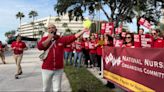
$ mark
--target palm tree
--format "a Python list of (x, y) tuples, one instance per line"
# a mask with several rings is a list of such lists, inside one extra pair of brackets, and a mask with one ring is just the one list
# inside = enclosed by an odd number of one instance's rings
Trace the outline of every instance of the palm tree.
[(16, 33), (16, 31), (14, 30), (12, 30), (7, 32), (6, 31), (5, 36), (9, 39), (15, 35)]
[(28, 15), (29, 15), (29, 18), (32, 18), (32, 22), (31, 23), (33, 27), (33, 39), (34, 37), (34, 25), (35, 25), (34, 21), (36, 16), (38, 16), (38, 13), (35, 11), (30, 11)]
[(9, 32), (5, 32), (5, 37), (6, 37), (10, 36), (8, 35), (12, 33)]
[(36, 11), (30, 11), (28, 15), (29, 15), (29, 18), (33, 18), (33, 23), (34, 21), (36, 16), (37, 18), (38, 14)]
[(19, 17), (20, 23), (20, 27), (19, 25), (20, 28), (20, 32), (21, 30), (21, 22), (22, 18), (26, 17), (25, 16), (22, 12), (18, 12), (16, 15), (17, 20)]

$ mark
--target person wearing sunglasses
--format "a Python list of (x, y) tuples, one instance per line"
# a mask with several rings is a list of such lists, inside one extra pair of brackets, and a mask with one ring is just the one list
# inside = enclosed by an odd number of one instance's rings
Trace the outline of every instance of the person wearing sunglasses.
[(127, 33), (124, 40), (122, 48), (123, 47), (127, 47), (134, 48), (134, 38), (132, 33)]
[(153, 42), (153, 48), (164, 48), (164, 40), (158, 35), (160, 34), (160, 30), (158, 29), (154, 29), (156, 30), (152, 30), (151, 33), (152, 36), (154, 41)]

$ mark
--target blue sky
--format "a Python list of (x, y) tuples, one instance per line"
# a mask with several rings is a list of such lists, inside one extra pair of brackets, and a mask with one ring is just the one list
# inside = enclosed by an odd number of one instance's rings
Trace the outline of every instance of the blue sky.
[[(25, 17), (25, 18), (22, 19), (22, 23), (25, 22), (29, 22), (33, 20), (31, 19), (29, 19), (28, 14), (31, 10), (37, 11), (39, 16), (38, 15), (37, 19), (49, 16), (52, 15), (50, 16), (55, 16), (57, 15), (55, 11), (54, 13), (53, 7), (57, 0), (1, 0), (0, 7), (0, 40), (4, 42), (5, 42), (6, 38), (5, 39), (4, 33), (11, 30), (16, 30), (19, 25), (19, 19), (16, 19), (16, 16), (15, 16), (19, 11), (24, 13)], [(128, 24), (130, 28), (130, 30), (136, 31), (136, 28), (135, 23), (136, 25), (135, 21), (133, 24)], [(101, 15), (100, 19), (106, 19), (106, 17), (104, 16), (102, 11), (100, 11), (100, 17)], [(86, 12), (85, 16), (88, 16)], [(108, 13), (110, 13), (109, 11)]]
[(1, 39), (4, 43), (5, 38), (6, 39), (4, 35), (5, 32), (12, 30), (16, 30), (19, 24), (19, 19), (16, 19), (16, 16), (15, 16), (19, 11), (24, 13), (25, 17), (25, 18), (22, 19), (22, 22), (29, 22), (33, 19), (29, 19), (28, 14), (31, 10), (33, 10), (37, 11), (39, 16), (36, 18), (40, 18), (45, 17), (52, 15), (50, 16), (55, 16), (56, 14), (53, 9), (53, 7), (57, 0), (1, 0), (0, 7), (0, 41)]

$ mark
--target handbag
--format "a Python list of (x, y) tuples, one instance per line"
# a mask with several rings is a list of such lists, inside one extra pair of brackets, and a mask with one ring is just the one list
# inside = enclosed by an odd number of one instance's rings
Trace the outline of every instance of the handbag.
[(39, 55), (40, 60), (42, 61), (47, 58), (47, 56), (51, 47), (55, 44), (55, 40), (48, 49)]

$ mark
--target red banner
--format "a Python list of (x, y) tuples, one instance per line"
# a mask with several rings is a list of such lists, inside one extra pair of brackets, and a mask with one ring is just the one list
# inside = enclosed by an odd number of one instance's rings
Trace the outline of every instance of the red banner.
[(137, 47), (141, 47), (141, 35), (135, 34), (134, 37), (134, 46)]
[(112, 22), (108, 22), (110, 23), (102, 23), (101, 26), (101, 34), (107, 33), (111, 35), (113, 34), (114, 27), (114, 23)]
[(122, 33), (123, 24), (122, 26), (122, 24), (117, 28), (115, 30), (117, 35), (118, 34)]
[(142, 25), (147, 28), (150, 29), (151, 28), (151, 24), (146, 20), (147, 19), (141, 18), (138, 23), (141, 25)]
[(164, 82), (164, 56), (163, 58), (164, 53), (164, 49), (145, 48), (121, 48), (109, 47), (105, 46), (103, 49), (104, 72), (103, 76), (107, 79), (115, 84), (116, 84), (128, 91), (143, 92), (156, 92), (154, 91), (160, 92), (164, 92), (164, 86), (163, 88)]
[(150, 47), (148, 48), (152, 47), (153, 43), (153, 37), (152, 36), (148, 34), (142, 35), (135, 34), (134, 37), (134, 46), (137, 47), (141, 47), (143, 48)]

